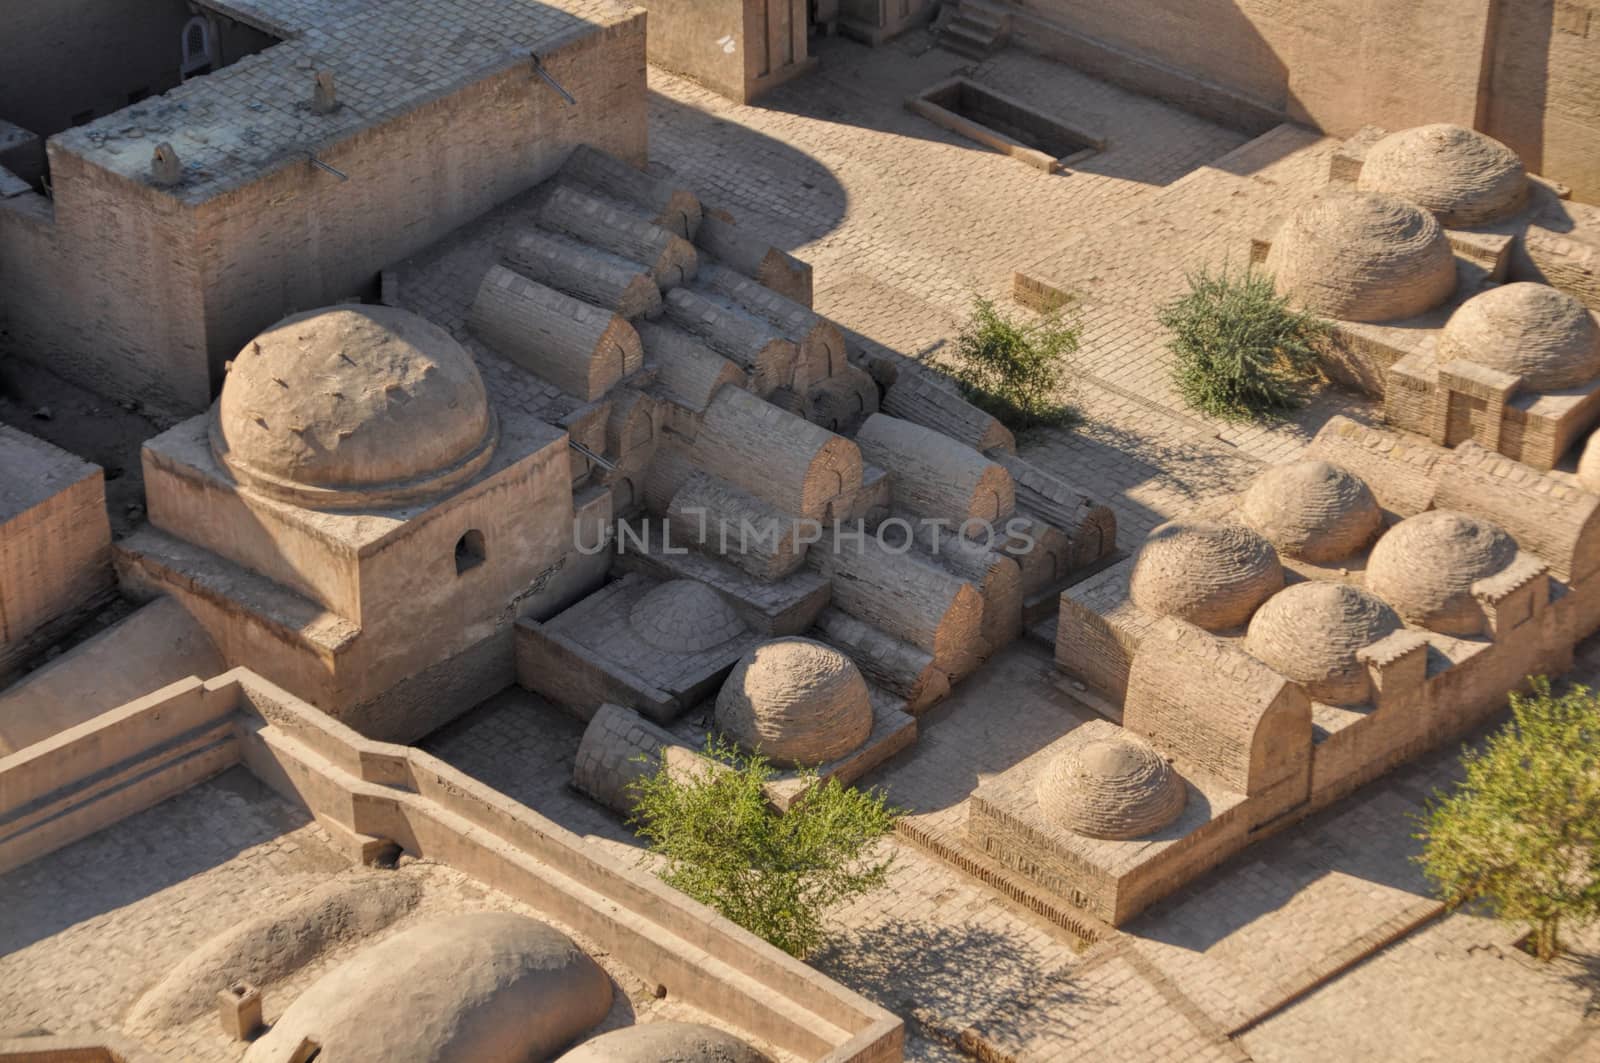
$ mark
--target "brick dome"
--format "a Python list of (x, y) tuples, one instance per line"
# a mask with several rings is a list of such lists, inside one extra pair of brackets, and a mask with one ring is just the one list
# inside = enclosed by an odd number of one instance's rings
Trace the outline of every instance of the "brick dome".
[(1401, 619), (1390, 606), (1372, 594), (1345, 584), (1323, 581), (1309, 581), (1289, 586), (1265, 603), (1252, 618), (1245, 643), (1247, 651), (1285, 677), (1303, 685), (1311, 698), (1332, 705), (1358, 705), (1371, 699), (1370, 677), (1356, 657), (1359, 651), (1402, 627)]
[(1095, 738), (1076, 743), (1056, 757), (1044, 770), (1036, 789), (1041, 812), (1055, 825), (1095, 839), (1125, 840), (1148, 836), (1169, 824), (1184, 810), (1187, 794), (1183, 782), (1166, 761), (1145, 740), (1125, 731), (1113, 738)]
[(262, 333), (235, 358), (211, 417), (211, 446), (218, 460), (242, 483), (259, 492), (313, 508), (393, 507), (429, 500), (467, 482), (489, 462), (498, 428), (473, 358), (443, 329), (407, 311), (381, 306), (348, 305), (290, 316)]
[(1523, 162), (1509, 147), (1483, 134), (1456, 124), (1430, 124), (1387, 135), (1368, 151), (1358, 184), (1363, 191), (1387, 194), (1413, 202), (1434, 214), (1445, 226), (1464, 227), (1496, 221), (1518, 213), (1528, 200), (1529, 184)]
[(779, 766), (817, 766), (837, 759), (857, 749), (871, 734), (873, 717), (868, 688), (856, 665), (838, 650), (810, 639), (792, 637), (766, 642), (754, 648), (737, 664), (719, 692), (715, 712), (716, 726), (746, 749), (758, 750)]
[(1447, 301), (1457, 284), (1455, 258), (1442, 227), (1432, 215), (1408, 202), (1386, 196), (1360, 193), (1324, 196), (1295, 212), (1275, 236), (1266, 263), (1278, 289), (1309, 311), (1329, 317), (1364, 322), (1380, 322), (1417, 316)]
[(1383, 515), (1370, 489), (1360, 478), (1338, 466), (1322, 461), (1303, 461), (1271, 468), (1258, 477), (1243, 497), (1240, 514), (1242, 521), (1268, 539), (1281, 554), (1317, 563), (1335, 562), (1359, 552), (1372, 543), (1382, 527)]
[(1441, 364), (1460, 358), (1522, 378), (1522, 387), (1532, 391), (1548, 391), (1585, 385), (1600, 375), (1600, 328), (1592, 312), (1579, 300), (1546, 284), (1518, 282), (1491, 289), (1468, 300), (1454, 313), (1438, 339), (1436, 360)]
[(746, 631), (745, 625), (722, 596), (703, 583), (686, 579), (666, 582), (652, 589), (635, 602), (630, 612), (630, 625), (643, 641), (655, 648), (667, 652), (685, 654), (700, 652), (723, 644)]
[(1156, 527), (1141, 549), (1131, 574), (1130, 589), (1134, 603), (1145, 612), (1177, 617), (1209, 630), (1218, 631), (1243, 625), (1260, 604), (1283, 587), (1284, 576), (1279, 557), (1270, 542), (1256, 532), (1241, 525), (1179, 519)]
[(1428, 511), (1400, 522), (1379, 540), (1370, 556), (1366, 573), (1366, 589), (1391, 604), (1404, 621), (1449, 635), (1470, 636), (1482, 633), (1485, 622), (1481, 607), (1471, 594), (1472, 584), (1505, 568), (1514, 558), (1518, 549), (1513, 539), (1496, 525), (1456, 511)]

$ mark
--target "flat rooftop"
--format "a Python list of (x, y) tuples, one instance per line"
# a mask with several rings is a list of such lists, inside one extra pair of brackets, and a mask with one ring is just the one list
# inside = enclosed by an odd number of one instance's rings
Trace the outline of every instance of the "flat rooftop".
[[(171, 143), (186, 172), (182, 183), (162, 191), (188, 203), (199, 203), (289, 164), (307, 165), (307, 157), (357, 132), (405, 114), (421, 104), (529, 60), (530, 52), (547, 52), (631, 17), (635, 9), (619, 0), (202, 0), (200, 6), (283, 39), (282, 43), (154, 97), (51, 138), (56, 150), (74, 153), (94, 165), (134, 180), (146, 181), (155, 146)], [(321, 116), (309, 108), (315, 72), (332, 72), (340, 108)]]
[(94, 474), (97, 467), (66, 451), (17, 429), (0, 424), (0, 524), (44, 502), (68, 487)]

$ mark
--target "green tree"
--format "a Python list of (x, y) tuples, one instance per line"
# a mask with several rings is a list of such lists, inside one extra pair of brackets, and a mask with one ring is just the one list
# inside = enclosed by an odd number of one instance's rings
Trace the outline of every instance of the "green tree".
[(1014, 430), (1071, 424), (1076, 412), (1061, 397), (1070, 390), (1071, 359), (1079, 347), (1080, 327), (1063, 302), (1029, 322), (1005, 317), (993, 301), (975, 296), (972, 313), (957, 337), (952, 375), (970, 400)]
[(1189, 276), (1189, 292), (1160, 307), (1157, 320), (1172, 332), (1172, 381), (1189, 406), (1225, 420), (1255, 420), (1300, 406), (1320, 375), (1317, 343), (1328, 331), (1327, 323), (1292, 306), (1276, 292), (1271, 277), (1251, 270), (1241, 275), (1203, 271)]
[(1476, 900), (1487, 901), (1501, 918), (1533, 924), (1533, 952), (1548, 961), (1559, 952), (1559, 932), (1564, 925), (1589, 923), (1600, 917), (1600, 699), (1586, 687), (1576, 686), (1557, 696), (1547, 678), (1534, 679), (1531, 696), (1511, 695), (1512, 720), (1478, 751), (1468, 750), (1463, 756), (1464, 778), (1449, 794), (1436, 794), (1429, 804), (1420, 838), (1426, 845), (1418, 861), (1445, 901), (1453, 906)]
[(728, 741), (712, 737), (705, 748), (709, 761), (698, 771), (663, 763), (629, 787), (636, 806), (631, 824), (666, 861), (659, 873), (664, 881), (794, 956), (805, 957), (823, 941), (825, 915), (839, 904), (883, 885), (893, 858), (875, 858), (870, 851), (892, 828), (899, 811), (888, 806), (884, 793), (843, 787), (834, 779), (819, 781), (816, 771), (803, 768), (798, 774), (808, 786), (805, 796), (781, 814), (768, 801), (763, 787), (776, 773), (760, 753), (744, 753)]

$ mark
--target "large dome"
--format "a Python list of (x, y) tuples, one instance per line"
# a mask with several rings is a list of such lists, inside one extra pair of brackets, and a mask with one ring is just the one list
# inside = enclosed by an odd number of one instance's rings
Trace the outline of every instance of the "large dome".
[(560, 1057), (555, 1063), (769, 1063), (766, 1056), (739, 1038), (722, 1030), (696, 1023), (663, 1021), (638, 1024), (610, 1031), (581, 1044)]
[(1526, 389), (1538, 392), (1581, 386), (1600, 376), (1600, 328), (1590, 310), (1579, 300), (1546, 284), (1518, 282), (1491, 289), (1468, 300), (1454, 313), (1439, 337), (1436, 360), (1441, 364), (1460, 358), (1519, 377)]
[(1283, 587), (1284, 577), (1280, 560), (1272, 545), (1257, 532), (1237, 524), (1179, 520), (1157, 526), (1141, 549), (1131, 575), (1130, 588), (1134, 604), (1147, 613), (1177, 617), (1213, 632), (1242, 625), (1260, 604)]
[(1445, 226), (1460, 227), (1489, 223), (1517, 213), (1526, 203), (1530, 186), (1523, 164), (1514, 151), (1490, 137), (1458, 125), (1436, 123), (1389, 134), (1368, 150), (1358, 185), (1364, 191), (1387, 194), (1413, 202), (1434, 213)]
[(489, 461), (498, 431), (474, 359), (443, 329), (407, 311), (381, 306), (347, 305), (290, 316), (259, 335), (235, 358), (214, 411), (210, 435), (215, 454), (242, 482), (262, 493), (315, 508), (379, 507), (405, 505), (430, 499), (469, 480)]
[(1346, 558), (1372, 544), (1382, 525), (1382, 512), (1369, 488), (1360, 478), (1340, 467), (1324, 461), (1309, 460), (1273, 467), (1257, 478), (1241, 501), (1241, 520), (1267, 538), (1281, 554), (1317, 563), (1333, 562)]
[(1503, 570), (1515, 558), (1517, 547), (1513, 539), (1497, 526), (1469, 515), (1450, 511), (1428, 511), (1400, 522), (1380, 540), (1370, 556), (1366, 574), (1366, 589), (1388, 601), (1405, 621), (1446, 634), (1471, 637), (1484, 631), (1483, 611), (1470, 592), (1473, 583)]
[(1343, 583), (1312, 581), (1289, 586), (1262, 606), (1251, 620), (1246, 640), (1246, 650), (1280, 674), (1304, 686), (1312, 698), (1331, 705), (1355, 705), (1368, 701), (1371, 695), (1370, 677), (1357, 658), (1357, 652), (1402, 627), (1402, 621), (1392, 608), (1372, 594)]
[(686, 579), (666, 582), (652, 589), (636, 601), (630, 612), (630, 625), (643, 641), (656, 649), (672, 653), (687, 654), (700, 652), (723, 644), (745, 632), (745, 625), (722, 596), (703, 583)]
[(816, 766), (831, 762), (858, 748), (872, 732), (873, 716), (868, 688), (855, 664), (838, 650), (809, 639), (790, 637), (762, 643), (741, 659), (720, 690), (715, 709), (716, 727), (747, 749), (758, 749), (775, 764)]
[(1334, 318), (1365, 322), (1381, 322), (1417, 316), (1445, 302), (1455, 290), (1457, 279), (1454, 256), (1445, 233), (1434, 216), (1409, 203), (1391, 197), (1357, 193), (1322, 197), (1300, 209), (1284, 224), (1272, 242), (1266, 265), (1279, 290), (1310, 311)]
[(1183, 782), (1160, 755), (1145, 741), (1125, 731), (1111, 738), (1094, 737), (1074, 744), (1047, 765), (1036, 787), (1041, 812), (1056, 825), (1093, 838), (1124, 840), (1148, 836), (1169, 824), (1183, 811), (1187, 796)]

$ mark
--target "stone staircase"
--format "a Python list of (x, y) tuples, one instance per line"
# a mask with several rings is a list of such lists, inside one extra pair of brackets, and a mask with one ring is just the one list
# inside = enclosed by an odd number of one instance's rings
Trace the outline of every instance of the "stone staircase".
[(950, 0), (944, 6), (935, 27), (936, 39), (940, 46), (964, 56), (979, 60), (988, 58), (1004, 47), (1009, 37), (1011, 18), (1005, 7), (982, 0)]

